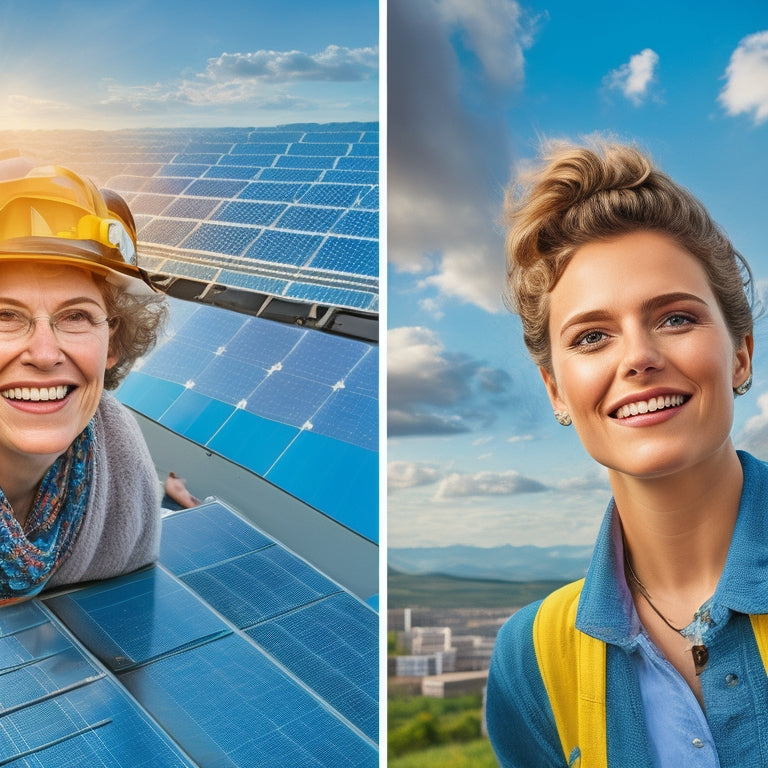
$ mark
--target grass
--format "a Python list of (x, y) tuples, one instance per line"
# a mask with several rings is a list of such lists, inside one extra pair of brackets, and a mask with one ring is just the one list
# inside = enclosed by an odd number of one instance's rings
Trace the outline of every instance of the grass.
[(388, 768), (498, 768), (498, 764), (489, 741), (483, 737), (461, 744), (449, 744), (409, 753), (399, 757), (388, 757), (387, 764)]

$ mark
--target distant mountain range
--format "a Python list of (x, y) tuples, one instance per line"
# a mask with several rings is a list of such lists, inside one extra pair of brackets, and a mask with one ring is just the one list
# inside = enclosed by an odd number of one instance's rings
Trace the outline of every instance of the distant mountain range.
[(574, 580), (585, 575), (592, 552), (592, 546), (569, 546), (545, 547), (505, 545), (491, 548), (460, 545), (442, 547), (390, 548), (387, 553), (388, 567), (406, 574), (443, 574), (463, 578), (517, 581), (548, 580)]

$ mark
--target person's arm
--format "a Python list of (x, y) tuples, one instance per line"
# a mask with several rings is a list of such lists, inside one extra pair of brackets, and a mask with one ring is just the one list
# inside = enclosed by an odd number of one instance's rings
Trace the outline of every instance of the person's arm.
[(486, 701), (486, 718), (488, 733), (501, 768), (567, 768), (546, 691), (540, 675), (533, 645), (532, 632), (533, 619), (539, 604), (535, 603), (521, 610), (505, 623), (498, 634), (489, 673)]

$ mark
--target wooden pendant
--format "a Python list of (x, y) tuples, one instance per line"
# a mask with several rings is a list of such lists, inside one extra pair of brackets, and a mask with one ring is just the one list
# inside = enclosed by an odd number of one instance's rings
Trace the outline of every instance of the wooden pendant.
[(696, 645), (693, 645), (691, 649), (696, 675), (699, 676), (705, 668), (708, 661), (709, 655), (707, 647), (703, 644)]

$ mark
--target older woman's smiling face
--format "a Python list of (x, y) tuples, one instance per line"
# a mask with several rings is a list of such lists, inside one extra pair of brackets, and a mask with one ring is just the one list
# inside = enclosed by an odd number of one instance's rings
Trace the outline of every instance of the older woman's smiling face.
[(554, 409), (569, 412), (586, 451), (609, 469), (639, 477), (656, 477), (694, 466), (728, 446), (733, 417), (733, 389), (750, 375), (751, 337), (735, 345), (701, 263), (672, 239), (658, 232), (639, 231), (608, 241), (593, 242), (578, 249), (550, 295), (550, 339), (552, 347), (552, 373), (542, 371)]
[(37, 318), (27, 334), (5, 338), (0, 332), (0, 468), (11, 466), (8, 462), (26, 462), (31, 466), (47, 467), (68, 448), (94, 415), (103, 391), (104, 372), (115, 362), (109, 351), (110, 330), (106, 323), (97, 324), (84, 333), (69, 334), (54, 330), (48, 319), (64, 311), (81, 311), (100, 321), (106, 317), (105, 303), (101, 291), (90, 272), (70, 266), (8, 262), (0, 264), (0, 320), (3, 310)]

